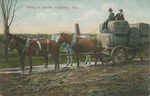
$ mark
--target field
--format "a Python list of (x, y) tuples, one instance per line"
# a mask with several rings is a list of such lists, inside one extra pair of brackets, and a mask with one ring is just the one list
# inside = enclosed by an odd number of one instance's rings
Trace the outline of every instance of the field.
[[(59, 71), (55, 71), (53, 70), (54, 66), (54, 62), (49, 55), (49, 66), (51, 66), (47, 69), (43, 69), (44, 61), (42, 57), (34, 57), (33, 60), (33, 73), (31, 74), (20, 74), (19, 70), (20, 64), (19, 58), (17, 53), (15, 50), (11, 53), (9, 53), (9, 61), (6, 63), (4, 60), (4, 54), (2, 46), (0, 46), (0, 96), (148, 96), (150, 93), (149, 94), (150, 89), (149, 80), (150, 82), (149, 62), (142, 62), (138, 59), (136, 58), (132, 61), (125, 63), (127, 64), (121, 65), (112, 65), (112, 62), (109, 63), (102, 66), (100, 62), (98, 62), (98, 64), (95, 68), (93, 62), (89, 65), (84, 65), (83, 63), (85, 59), (86, 58), (82, 55), (80, 56), (80, 60), (82, 66), (80, 68), (76, 68), (76, 64), (75, 63), (73, 67), (66, 67), (66, 55), (60, 56), (61, 69)], [(28, 65), (28, 58), (26, 58), (26, 66), (29, 66)], [(91, 61), (93, 61), (95, 57), (91, 56)], [(64, 53), (60, 48), (61, 54), (65, 54)], [(75, 62), (75, 55), (73, 58), (73, 62)], [(27, 72), (29, 70), (28, 67), (26, 69)], [(46, 71), (41, 71), (41, 70), (45, 70)]]

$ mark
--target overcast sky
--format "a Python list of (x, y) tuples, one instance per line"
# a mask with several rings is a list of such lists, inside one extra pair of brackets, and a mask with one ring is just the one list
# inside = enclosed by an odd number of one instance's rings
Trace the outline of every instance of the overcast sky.
[[(149, 13), (150, 0), (18, 0), (17, 6), (19, 7), (19, 8), (15, 15), (15, 19), (10, 30), (11, 33), (47, 33), (49, 34), (56, 33), (64, 31), (74, 32), (75, 30), (75, 24), (78, 23), (80, 27), (80, 31), (83, 33), (96, 33), (100, 32), (98, 30), (94, 31), (94, 30), (98, 28), (100, 23), (104, 22), (108, 17), (108, 9), (111, 8), (113, 9), (115, 14), (118, 13), (118, 9), (123, 9), (125, 18), (129, 23), (137, 23), (142, 22), (149, 23), (150, 25), (150, 11)], [(3, 26), (1, 12), (0, 14), (0, 23), (1, 21), (0, 28), (0, 33), (3, 33)]]

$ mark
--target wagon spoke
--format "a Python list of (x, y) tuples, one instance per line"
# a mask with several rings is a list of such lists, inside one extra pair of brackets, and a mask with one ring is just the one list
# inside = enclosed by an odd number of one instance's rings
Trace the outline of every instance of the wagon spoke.
[(114, 64), (121, 64), (125, 63), (125, 62), (127, 58), (127, 50), (122, 46), (118, 46), (114, 48), (111, 53), (111, 57)]

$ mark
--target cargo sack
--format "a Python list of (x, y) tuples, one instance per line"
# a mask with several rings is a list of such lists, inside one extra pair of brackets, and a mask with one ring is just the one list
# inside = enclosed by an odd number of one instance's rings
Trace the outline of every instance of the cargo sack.
[(140, 36), (139, 43), (139, 45), (141, 45), (147, 42), (150, 42), (150, 36)]
[(119, 45), (123, 45), (126, 46), (127, 44), (127, 37), (125, 36), (119, 36), (112, 34), (108, 34), (104, 33), (104, 34), (97, 35), (97, 39), (101, 40), (103, 48), (104, 47), (114, 47)]
[(139, 29), (140, 31), (140, 35), (149, 36), (150, 34), (150, 30), (149, 26), (150, 28), (149, 24), (143, 23), (138, 23), (134, 24), (130, 24), (130, 27), (135, 27)]
[(122, 35), (123, 34), (127, 34), (129, 31), (129, 25), (127, 21), (123, 20), (118, 20), (116, 21), (112, 21), (108, 23), (108, 33)]
[(133, 47), (138, 46), (139, 42), (140, 34), (140, 30), (138, 28), (134, 27), (133, 27), (129, 29), (131, 30), (130, 31), (128, 37), (128, 45), (129, 47)]

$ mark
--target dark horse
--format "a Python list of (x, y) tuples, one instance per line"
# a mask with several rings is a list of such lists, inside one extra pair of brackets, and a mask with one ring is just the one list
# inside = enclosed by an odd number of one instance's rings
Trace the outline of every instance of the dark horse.
[[(79, 67), (79, 56), (78, 56), (80, 52), (83, 53), (91, 52), (92, 51), (94, 52), (95, 60), (95, 66), (96, 66), (98, 58), (99, 57), (103, 56), (102, 55), (102, 45), (101, 41), (97, 41), (97, 39), (95, 38), (82, 38), (78, 37), (65, 33), (61, 33), (60, 35), (62, 36), (59, 38), (58, 43), (59, 45), (63, 43), (64, 42), (65, 42), (70, 45), (75, 52), (77, 57), (76, 56), (77, 60), (77, 67)], [(103, 62), (102, 63), (103, 65)]]
[(39, 41), (35, 40), (24, 39), (11, 34), (8, 34), (9, 38), (10, 41), (8, 46), (8, 50), (11, 51), (16, 48), (18, 53), (19, 53), (20, 58), (21, 62), (21, 69), (23, 73), (25, 66), (25, 55), (29, 57), (30, 70), (29, 73), (32, 72), (32, 57), (35, 56), (43, 56), (45, 60), (45, 66), (43, 67), (47, 67), (48, 65), (48, 57), (49, 51), (51, 55), (55, 62), (55, 70), (59, 70), (59, 47), (57, 43), (55, 41), (49, 40), (46, 41), (40, 40)]

